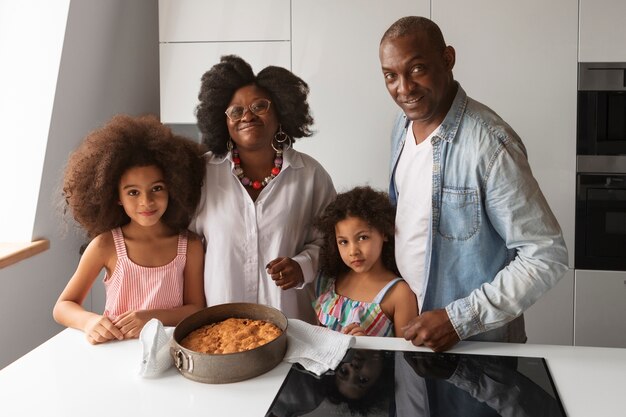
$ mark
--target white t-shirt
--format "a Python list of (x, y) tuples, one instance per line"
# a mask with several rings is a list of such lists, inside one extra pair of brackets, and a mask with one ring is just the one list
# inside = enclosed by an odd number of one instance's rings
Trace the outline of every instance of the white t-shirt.
[(429, 240), (430, 221), (432, 208), (432, 184), (433, 150), (431, 139), (437, 131), (438, 127), (422, 142), (416, 145), (411, 122), (408, 127), (406, 139), (395, 172), (395, 186), (398, 194), (396, 218), (395, 253), (397, 265), (400, 273), (418, 298), (418, 308), (422, 308), (426, 281), (425, 273), (426, 251)]
[[(279, 175), (266, 186), (254, 202), (233, 172), (233, 165), (231, 157), (220, 158), (206, 154), (209, 158), (200, 206), (190, 226), (191, 230), (205, 237), (206, 241), (204, 272), (205, 293), (208, 306), (232, 302), (250, 302), (270, 305), (280, 310), (288, 317), (314, 322), (315, 314), (311, 303), (314, 293), (311, 283), (317, 275), (319, 250), (323, 239), (311, 226), (313, 221), (335, 197), (336, 193), (330, 176), (316, 160), (291, 148), (284, 152), (283, 168)], [(285, 291), (277, 287), (266, 271), (266, 264), (277, 257), (289, 257), (298, 262), (302, 269), (306, 285), (302, 289), (293, 288)]]

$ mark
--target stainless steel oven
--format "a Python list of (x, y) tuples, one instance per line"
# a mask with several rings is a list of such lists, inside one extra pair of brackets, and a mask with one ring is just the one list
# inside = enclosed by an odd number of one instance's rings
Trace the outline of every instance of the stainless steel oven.
[(579, 63), (577, 133), (576, 218), (575, 243), (575, 268), (580, 269), (613, 270), (626, 271), (626, 63)]
[(626, 174), (590, 172), (577, 172), (577, 179), (576, 224), (575, 239), (575, 268), (581, 269), (626, 271)]

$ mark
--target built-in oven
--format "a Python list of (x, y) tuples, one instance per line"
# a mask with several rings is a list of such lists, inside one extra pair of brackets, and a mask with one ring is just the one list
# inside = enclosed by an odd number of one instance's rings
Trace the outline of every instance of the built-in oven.
[(626, 174), (607, 174), (578, 172), (577, 178), (576, 224), (575, 247), (575, 265), (577, 269), (606, 270), (626, 271)]
[(577, 155), (626, 155), (626, 63), (579, 63), (577, 138)]
[(579, 63), (579, 70), (577, 120), (577, 153), (575, 243), (575, 269), (610, 270), (626, 271), (626, 63)]

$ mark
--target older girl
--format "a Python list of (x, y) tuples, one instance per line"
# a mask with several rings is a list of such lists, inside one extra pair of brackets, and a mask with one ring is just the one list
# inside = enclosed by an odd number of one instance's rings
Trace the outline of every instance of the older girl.
[[(53, 316), (58, 323), (84, 331), (89, 342), (95, 344), (115, 339), (136, 338), (149, 319), (156, 318), (165, 325), (174, 326), (186, 316), (205, 306), (202, 275), (203, 249), (200, 239), (186, 229), (199, 199), (204, 168), (199, 145), (175, 135), (154, 117), (133, 117), (118, 115), (102, 128), (91, 133), (71, 155), (65, 171), (63, 190), (67, 209), (93, 240), (87, 246), (76, 270), (54, 307)], [(105, 269), (106, 306), (103, 314), (87, 311), (81, 306), (101, 269)]]

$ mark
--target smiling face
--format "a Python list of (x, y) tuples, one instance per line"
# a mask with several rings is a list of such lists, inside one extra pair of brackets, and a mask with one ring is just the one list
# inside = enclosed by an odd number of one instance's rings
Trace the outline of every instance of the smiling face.
[(382, 248), (385, 241), (387, 240), (385, 236), (362, 219), (357, 217), (349, 217), (338, 222), (335, 227), (335, 233), (338, 249), (341, 257), (344, 263), (355, 272), (359, 273), (368, 272), (373, 269), (384, 268), (381, 257)]
[(455, 53), (452, 47), (437, 48), (424, 33), (418, 32), (412, 34), (386, 39), (380, 44), (379, 57), (387, 89), (395, 102), (414, 123), (438, 126), (443, 120), (449, 109), (454, 96), (455, 86), (452, 74), (452, 70), (455, 60)]
[(124, 172), (119, 183), (118, 190), (120, 203), (123, 207), (126, 214), (130, 217), (131, 221), (139, 225), (147, 227), (152, 226), (158, 223), (168, 207), (168, 200), (169, 194), (164, 179), (162, 171), (157, 166), (152, 165), (148, 166), (133, 167)]
[(274, 103), (269, 105), (269, 109), (266, 113), (259, 115), (255, 114), (250, 110), (250, 106), (262, 99), (271, 100), (269, 94), (255, 85), (251, 84), (238, 89), (233, 96), (228, 106), (229, 108), (234, 105), (243, 106), (245, 110), (243, 116), (240, 120), (234, 121), (225, 116), (230, 136), (240, 150), (254, 150), (266, 148), (271, 148), (273, 137), (278, 129), (278, 123)]

